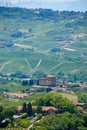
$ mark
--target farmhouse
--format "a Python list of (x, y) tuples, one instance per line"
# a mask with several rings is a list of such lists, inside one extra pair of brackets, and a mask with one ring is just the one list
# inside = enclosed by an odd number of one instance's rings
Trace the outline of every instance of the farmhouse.
[(59, 110), (56, 108), (51, 106), (45, 107), (47, 106), (43, 106), (42, 109), (42, 110), (45, 114), (46, 115), (50, 115), (54, 114)]
[(56, 86), (56, 77), (53, 75), (47, 75), (49, 76), (45, 75), (39, 79), (39, 85), (43, 86), (47, 86), (54, 87)]
[(5, 97), (10, 98), (17, 99), (21, 99), (28, 96), (28, 94), (26, 93), (5, 93)]
[[(51, 106), (41, 106), (43, 114), (44, 115), (48, 115), (57, 114), (55, 113), (59, 110), (55, 107)], [(22, 106), (18, 106), (17, 111), (18, 109), (18, 113), (20, 113), (22, 110)], [(32, 106), (33, 111), (34, 110), (37, 110), (38, 106)]]

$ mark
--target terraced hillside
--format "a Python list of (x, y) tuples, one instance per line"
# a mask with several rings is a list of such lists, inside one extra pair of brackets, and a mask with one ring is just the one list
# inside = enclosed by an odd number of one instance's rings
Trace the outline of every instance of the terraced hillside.
[(66, 79), (69, 81), (87, 81), (87, 12), (81, 13), (83, 12), (76, 12), (70, 11), (72, 12), (64, 11), (61, 12), (57, 11), (53, 11), (49, 9), (31, 9), (11, 8), (0, 7), (0, 73), (4, 74), (8, 74), (8, 73), (12, 74), (17, 72), (20, 71), (26, 74), (34, 74), (38, 72), (43, 72), (49, 74), (54, 74), (58, 76), (58, 78), (62, 79)]

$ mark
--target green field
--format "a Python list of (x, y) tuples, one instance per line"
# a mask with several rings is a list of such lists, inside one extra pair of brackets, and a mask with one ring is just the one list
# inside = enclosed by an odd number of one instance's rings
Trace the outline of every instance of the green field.
[[(66, 79), (70, 74), (72, 78), (76, 76), (77, 80), (82, 81), (87, 81), (87, 31), (87, 27), (85, 23), (81, 25), (79, 25), (79, 21), (84, 19), (80, 18), (75, 19), (74, 20), (72, 15), (71, 19), (66, 18), (66, 19), (62, 18), (62, 19), (58, 21), (54, 21), (53, 19), (48, 19), (43, 17), (43, 19), (37, 18), (39, 19), (33, 19), (31, 20), (27, 18), (26, 19), (19, 17), (15, 16), (20, 14), (20, 11), (13, 11), (13, 15), (9, 10), (6, 17), (6, 13), (4, 16), (4, 10), (2, 7), (3, 17), (1, 14), (0, 21), (0, 68), (0, 73), (5, 74), (11, 73), (9, 74), (15, 73), (18, 71), (20, 71), (26, 74), (32, 74), (38, 71), (41, 71), (48, 74), (54, 74), (59, 75), (60, 72), (64, 74), (63, 78), (65, 78)], [(30, 64), (31, 68), (29, 66), (26, 61), (26, 58), (29, 64)], [(22, 12), (25, 14), (26, 18), (27, 16), (26, 12)], [(9, 44), (12, 44), (10, 48)], [(56, 47), (57, 51), (54, 51)], [(33, 71), (30, 71), (32, 67)], [(21, 36), (16, 36), (16, 35), (20, 35)], [(85, 76), (85, 79), (82, 77)], [(82, 16), (85, 17), (85, 15)], [(17, 34), (20, 33), (22, 34)]]
[(73, 101), (77, 102), (77, 96), (75, 95), (63, 93), (61, 93), (61, 95), (71, 101)]

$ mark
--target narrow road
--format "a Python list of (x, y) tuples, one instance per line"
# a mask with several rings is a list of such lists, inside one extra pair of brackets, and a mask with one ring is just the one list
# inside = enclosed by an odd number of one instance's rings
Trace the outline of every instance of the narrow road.
[(27, 129), (28, 130), (37, 122), (41, 121), (39, 120), (37, 120), (33, 122), (32, 123)]
[(59, 63), (61, 64), (58, 64), (47, 71), (48, 72), (49, 72), (55, 69), (63, 64), (64, 63)]
[(27, 58), (25, 60), (27, 64), (31, 71), (33, 70)]
[(0, 73), (6, 65), (12, 62), (12, 60), (11, 60), (9, 61), (8, 61), (4, 63), (3, 64), (0, 69)]
[(40, 59), (38, 63), (37, 64), (34, 69), (33, 69), (28, 73), (33, 73), (35, 70), (36, 72), (36, 70), (40, 65), (42, 60)]

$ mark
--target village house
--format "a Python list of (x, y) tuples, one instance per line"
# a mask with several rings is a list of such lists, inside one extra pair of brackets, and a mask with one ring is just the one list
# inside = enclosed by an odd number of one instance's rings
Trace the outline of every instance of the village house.
[[(55, 113), (59, 110), (55, 107), (51, 106), (42, 106), (41, 109), (42, 107), (43, 115), (48, 115), (57, 114)], [(38, 106), (31, 106), (33, 107), (31, 108), (36, 110)]]
[(87, 103), (79, 103), (81, 102), (72, 101), (72, 102), (75, 106), (83, 108), (87, 108)]
[[(56, 107), (50, 106), (44, 106), (40, 107), (42, 108), (43, 115), (49, 115), (56, 114), (57, 111), (58, 113), (58, 109)], [(21, 113), (22, 109), (22, 106), (18, 106), (17, 111), (18, 109), (18, 113)], [(39, 107), (37, 106), (32, 106), (32, 109), (35, 110)]]
[(39, 85), (44, 86), (55, 87), (56, 85), (56, 77), (53, 75), (48, 75), (47, 77), (46, 73), (44, 76), (39, 79)]
[(28, 94), (26, 93), (5, 93), (5, 97), (10, 98), (17, 99), (21, 99), (28, 96)]
[(43, 111), (45, 115), (49, 115), (56, 114), (56, 113), (58, 110), (58, 109), (52, 106), (44, 106), (42, 107), (42, 111)]

